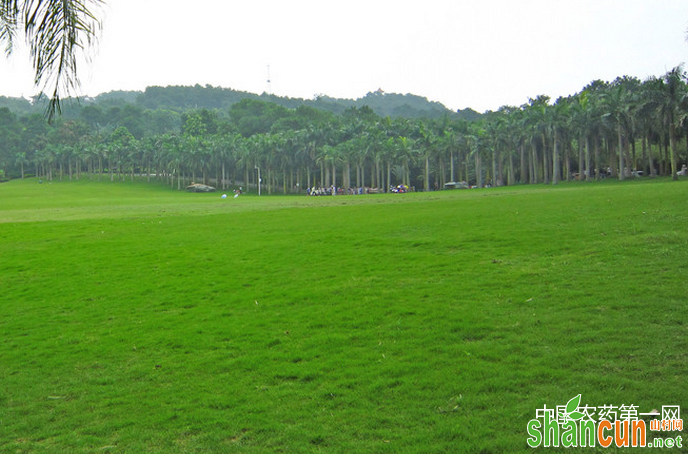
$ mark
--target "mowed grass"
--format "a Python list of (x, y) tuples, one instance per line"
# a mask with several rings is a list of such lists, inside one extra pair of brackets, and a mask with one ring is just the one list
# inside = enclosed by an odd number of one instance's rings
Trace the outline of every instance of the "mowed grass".
[[(529, 187), (416, 194), (311, 198), (300, 196), (220, 198), (218, 194), (186, 194), (151, 184), (96, 182), (42, 183), (29, 179), (0, 184), (0, 453), (38, 453), (429, 452), (528, 452), (526, 425), (539, 408), (563, 405), (580, 392), (586, 405), (637, 405), (639, 412), (679, 404), (688, 413), (688, 182), (657, 181)], [(578, 452), (609, 452), (599, 447)]]

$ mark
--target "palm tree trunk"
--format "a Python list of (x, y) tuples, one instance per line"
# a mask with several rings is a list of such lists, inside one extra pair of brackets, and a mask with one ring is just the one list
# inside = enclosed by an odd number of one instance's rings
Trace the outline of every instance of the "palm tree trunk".
[(336, 183), (336, 170), (335, 165), (336, 164), (332, 163), (332, 187), (333, 185), (336, 189), (337, 184)]
[(649, 149), (647, 149), (647, 136), (643, 135), (643, 153), (647, 153), (648, 165), (649, 165), (648, 174), (648, 175), (653, 176), (656, 174), (652, 157), (652, 150), (651, 143)]
[(571, 181), (572, 170), (571, 167), (571, 145), (567, 140), (564, 144), (564, 170), (566, 174), (566, 181)]
[(389, 189), (391, 185), (391, 163), (389, 159), (388, 159), (386, 163), (387, 176), (386, 181), (387, 179), (385, 186), (385, 192), (389, 192)]
[(492, 176), (491, 181), (492, 187), (497, 187), (497, 175), (498, 177), (497, 170), (497, 150), (495, 149), (492, 154), (491, 160), (492, 168)]
[(676, 146), (676, 134), (675, 125), (673, 120), (670, 125), (669, 137), (670, 141), (670, 154), (671, 170), (672, 180), (677, 181), (678, 179), (677, 171)]
[(482, 188), (483, 184), (482, 176), (482, 172), (479, 153), (476, 150), (475, 157), (475, 166), (476, 180), (476, 184), (478, 188)]
[(537, 151), (535, 143), (531, 141), (531, 159), (530, 184), (538, 184), (538, 166)]
[(588, 135), (586, 133), (585, 144), (585, 181), (590, 181), (591, 179), (590, 155), (590, 139)]
[(583, 181), (584, 177), (584, 142), (582, 139), (582, 133), (578, 141), (579, 148), (578, 167), (579, 176), (579, 180)]
[(559, 156), (559, 133), (560, 132), (556, 131), (554, 141), (552, 158), (552, 171), (553, 169), (552, 178), (552, 184), (558, 184), (560, 179)]
[(425, 158), (425, 162), (424, 183), (424, 191), (429, 191), (430, 187), (429, 182), (429, 156), (430, 155), (426, 154)]
[(377, 173), (376, 169), (377, 163), (375, 163), (372, 167), (371, 165), (370, 174), (370, 180), (371, 178), (370, 185), (372, 187), (376, 187), (376, 177)]
[(624, 152), (623, 148), (622, 137), (621, 125), (619, 122), (617, 125), (618, 151), (619, 157), (618, 156), (619, 162), (619, 177), (618, 175), (619, 180), (625, 180)]
[(345, 164), (345, 174), (344, 179), (345, 177), (344, 185), (347, 189), (351, 188), (351, 172), (350, 163), (348, 159), (347, 160)]
[(444, 161), (441, 155), (439, 157), (439, 175), (440, 179), (439, 184), (442, 189), (447, 181), (446, 180), (446, 171)]
[(451, 182), (455, 182), (455, 174), (454, 161), (453, 150), (451, 150), (450, 153), (450, 174)]
[(520, 166), (519, 183), (526, 184), (528, 173), (525, 150), (525, 145), (522, 141), (519, 146), (520, 150)]
[(667, 171), (666, 166), (667, 168), (667, 151), (668, 147), (666, 139), (662, 138), (659, 145), (660, 157), (660, 176), (666, 176)]
[(595, 167), (596, 171), (595, 180), (598, 181), (600, 180), (601, 174), (602, 169), (600, 168), (601, 162), (600, 163), (599, 149), (599, 137), (595, 136), (594, 139), (594, 153)]

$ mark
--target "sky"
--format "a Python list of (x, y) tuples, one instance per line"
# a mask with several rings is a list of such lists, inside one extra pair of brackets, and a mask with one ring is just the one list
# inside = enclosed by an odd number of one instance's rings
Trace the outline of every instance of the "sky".
[[(643, 78), (662, 75), (688, 59), (688, 0), (346, 0), (242, 0), (106, 0), (100, 13), (104, 27), (91, 59), (80, 66), (81, 96), (92, 96), (114, 90), (143, 90), (148, 86), (207, 84), (244, 91), (310, 99), (319, 94), (342, 98), (359, 98), (379, 89), (389, 93), (412, 93), (441, 103), (452, 110), (470, 108), (482, 112), (506, 105), (519, 106), (542, 94), (552, 99), (577, 93), (596, 78), (608, 81), (624, 75)], [(37, 93), (26, 50), (18, 48), (10, 58), (0, 58), (0, 95), (29, 97)]]

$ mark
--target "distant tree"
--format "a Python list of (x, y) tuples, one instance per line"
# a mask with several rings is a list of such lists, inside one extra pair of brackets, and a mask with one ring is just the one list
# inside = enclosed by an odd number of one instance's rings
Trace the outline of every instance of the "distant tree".
[(19, 150), (19, 139), (20, 127), (16, 115), (7, 108), (0, 108), (0, 169), (4, 169), (6, 175), (10, 176), (10, 168), (15, 165), (16, 159), (16, 154)]
[(616, 132), (617, 138), (618, 164), (618, 176), (619, 180), (624, 180), (628, 174), (628, 164), (625, 158), (624, 139), (627, 135), (630, 116), (630, 96), (624, 85), (617, 80), (609, 88), (604, 95), (603, 100), (604, 106)]
[(664, 75), (661, 87), (661, 99), (658, 111), (666, 128), (668, 128), (670, 144), (670, 160), (672, 179), (677, 180), (677, 139), (678, 133), (677, 128), (688, 115), (686, 112), (686, 106), (688, 99), (688, 91), (685, 84), (686, 74), (681, 64), (668, 72)]
[(570, 105), (568, 98), (558, 98), (554, 105), (547, 109), (547, 126), (553, 142), (552, 157), (552, 184), (558, 184), (561, 178), (561, 170), (560, 161), (563, 138), (568, 124)]
[(147, 130), (148, 134), (153, 136), (167, 133), (178, 132), (180, 131), (180, 114), (171, 110), (161, 109), (154, 110), (146, 110), (144, 113), (144, 118), (147, 125)]
[(249, 137), (255, 134), (261, 134), (269, 132), (275, 123), (279, 120), (290, 116), (290, 111), (285, 107), (269, 102), (251, 99), (244, 99), (231, 107), (229, 113), (232, 120), (237, 126), (239, 132), (245, 137)]
[(182, 133), (189, 135), (196, 136), (210, 134), (208, 135), (216, 134), (218, 129), (217, 113), (206, 109), (200, 109), (187, 112), (181, 115), (181, 127)]
[(200, 114), (196, 112), (187, 115), (183, 119), (182, 132), (185, 136), (196, 137), (205, 135), (207, 132), (207, 128)]
[(123, 175), (123, 168), (127, 162), (127, 157), (131, 156), (136, 146), (136, 140), (126, 127), (121, 126), (114, 130), (110, 135), (107, 141), (108, 145), (108, 166), (110, 170), (110, 180), (114, 182), (114, 170), (116, 169), (120, 175)]
[(97, 131), (104, 127), (106, 122), (106, 118), (102, 108), (98, 105), (88, 105), (84, 106), (80, 113), (80, 118), (88, 124), (92, 128)]

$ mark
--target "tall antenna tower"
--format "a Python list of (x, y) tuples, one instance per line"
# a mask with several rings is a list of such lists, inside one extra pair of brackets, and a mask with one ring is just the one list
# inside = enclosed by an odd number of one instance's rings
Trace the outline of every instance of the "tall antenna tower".
[(271, 79), (270, 74), (270, 65), (268, 65), (267, 68), (267, 91), (268, 95), (272, 95)]

